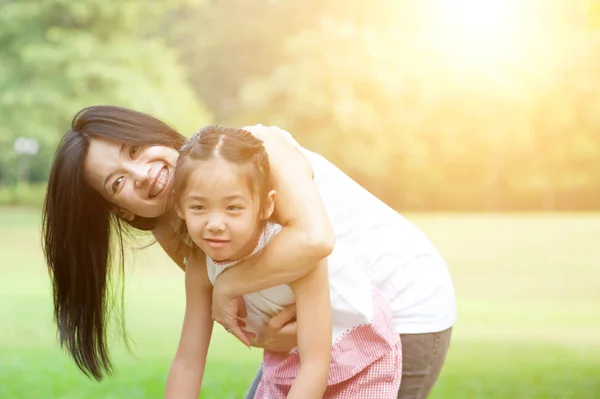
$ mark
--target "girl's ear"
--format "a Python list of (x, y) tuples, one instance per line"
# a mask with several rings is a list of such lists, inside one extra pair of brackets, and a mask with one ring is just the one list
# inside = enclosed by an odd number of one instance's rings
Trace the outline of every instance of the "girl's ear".
[(272, 215), (274, 211), (276, 196), (276, 194), (275, 190), (272, 190), (268, 193), (261, 217), (262, 220), (268, 220)]
[(174, 206), (175, 210), (175, 211), (177, 215), (182, 221), (185, 220), (184, 214), (181, 209), (179, 205), (178, 204)]
[(134, 214), (122, 208), (115, 206), (111, 207), (111, 211), (115, 213), (120, 217), (125, 220), (130, 222), (134, 220), (135, 216)]

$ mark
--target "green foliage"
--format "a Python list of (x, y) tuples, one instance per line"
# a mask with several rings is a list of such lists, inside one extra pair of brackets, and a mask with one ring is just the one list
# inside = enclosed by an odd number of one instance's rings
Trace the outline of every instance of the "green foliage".
[[(412, 1), (342, 2), (331, 0), (298, 8), (296, 2), (259, 2), (256, 8), (249, 7), (248, 2), (201, 4), (206, 12), (190, 13), (177, 37), (201, 37), (203, 45), (193, 46), (196, 41), (175, 41), (176, 47), (186, 49), (184, 63), (201, 64), (201, 71), (191, 77), (195, 88), (204, 97), (209, 98), (213, 112), (228, 123), (243, 124), (258, 122), (279, 125), (291, 131), (302, 144), (327, 156), (345, 171), (389, 203), (404, 209), (587, 209), (600, 207), (600, 198), (591, 194), (600, 189), (600, 154), (598, 82), (598, 42), (594, 31), (587, 30), (585, 9), (561, 0), (552, 0), (552, 6), (533, 10), (527, 16), (528, 30), (513, 44), (515, 57), (498, 55), (489, 62), (476, 54), (494, 54), (495, 48), (470, 48), (471, 60), (450, 48), (432, 46), (427, 40), (440, 35), (441, 27), (423, 25), (419, 23), (441, 7), (424, 9)], [(519, 41), (526, 42), (517, 54)]]
[(174, 8), (165, 16), (162, 31), (172, 46), (180, 51), (182, 63), (191, 70), (190, 81), (192, 86), (213, 112), (218, 122), (232, 122), (231, 118), (240, 108), (239, 92), (249, 77), (268, 75), (283, 56), (283, 45), (287, 37), (309, 27), (318, 8), (315, 4), (308, 3), (304, 0), (275, 1), (271, 0), (223, 0), (218, 2), (196, 1), (185, 2)]
[(209, 112), (218, 123), (237, 125), (260, 123), (278, 125), (290, 131), (304, 146), (321, 153), (386, 202), (403, 209), (463, 210), (592, 209), (600, 208), (600, 102), (598, 29), (593, 23), (600, 1), (588, 0), (577, 6), (565, 0), (514, 2), (527, 9), (524, 31), (508, 26), (495, 37), (478, 41), (475, 33), (456, 42), (444, 41), (444, 26), (433, 23), (444, 2), (378, 0), (374, 2), (327, 0), (321, 2), (257, 0), (146, 2), (44, 0), (39, 2), (0, 1), (0, 186), (15, 182), (17, 160), (11, 145), (16, 136), (36, 137), (43, 143), (31, 166), (31, 180), (44, 181), (58, 137), (67, 129), (73, 113), (85, 106), (101, 103), (124, 105), (162, 117), (188, 135), (211, 120)]
[(0, 6), (0, 115), (0, 181), (11, 182), (15, 180), (16, 156), (12, 150), (13, 140), (19, 136), (33, 137), (40, 141), (40, 151), (32, 166), (33, 179), (44, 180), (47, 175), (51, 158), (59, 138), (67, 129), (73, 115), (82, 107), (98, 104), (111, 104), (124, 106), (148, 112), (165, 119), (187, 132), (208, 120), (208, 114), (201, 106), (186, 81), (185, 70), (178, 64), (176, 52), (164, 45), (162, 38), (151, 35), (149, 29), (166, 7), (154, 1), (149, 3), (94, 0), (77, 1), (61, 0), (47, 0), (39, 2), (3, 2)]
[(46, 183), (37, 183), (30, 185), (20, 185), (0, 186), (0, 207), (7, 206), (26, 206), (40, 208), (43, 204), (46, 188)]

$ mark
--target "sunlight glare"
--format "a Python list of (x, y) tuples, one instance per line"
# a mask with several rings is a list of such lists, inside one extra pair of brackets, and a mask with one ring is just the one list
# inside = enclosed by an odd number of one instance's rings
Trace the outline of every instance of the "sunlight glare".
[(527, 6), (527, 0), (426, 0), (425, 23), (428, 36), (436, 52), (440, 52), (445, 57), (464, 64), (484, 65), (520, 61), (527, 55), (527, 50), (531, 42), (528, 30), (533, 16)]

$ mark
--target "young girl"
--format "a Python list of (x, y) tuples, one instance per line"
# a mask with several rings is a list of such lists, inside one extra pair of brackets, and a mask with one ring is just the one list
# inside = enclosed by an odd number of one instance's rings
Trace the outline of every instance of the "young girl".
[[(298, 346), (289, 353), (264, 351), (263, 373), (254, 398), (396, 398), (401, 380), (401, 352), (399, 336), (395, 332), (388, 303), (380, 297), (363, 270), (355, 261), (334, 249), (328, 261), (323, 261), (307, 275), (287, 285), (281, 285), (243, 296), (247, 312), (246, 330), (260, 337), (264, 332), (270, 318), (292, 303), (297, 304)], [(173, 192), (177, 214), (183, 222), (180, 231), (182, 242), (191, 237), (193, 251), (199, 249), (205, 254), (206, 265), (190, 264), (186, 270), (186, 309), (180, 344), (168, 377), (166, 396), (170, 398), (196, 398), (200, 388), (212, 329), (211, 308), (211, 291), (218, 275), (240, 262), (256, 256), (282, 228), (270, 219), (274, 210), (276, 194), (271, 181), (269, 161), (262, 141), (242, 129), (206, 127), (183, 146), (177, 162)]]

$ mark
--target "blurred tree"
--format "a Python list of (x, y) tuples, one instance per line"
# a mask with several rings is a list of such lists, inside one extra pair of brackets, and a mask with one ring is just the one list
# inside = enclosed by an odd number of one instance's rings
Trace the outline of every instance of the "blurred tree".
[[(440, 57), (439, 48), (428, 48), (418, 27), (397, 13), (382, 13), (392, 7), (389, 2), (380, 1), (369, 10), (354, 4), (337, 13), (327, 12), (328, 7), (322, 6), (314, 25), (286, 38), (281, 55), (270, 73), (248, 77), (241, 93), (237, 120), (277, 124), (293, 131), (303, 144), (324, 154), (352, 176), (392, 205), (410, 209), (462, 209), (467, 210), (536, 209), (563, 209), (572, 206), (599, 207), (600, 199), (588, 196), (592, 186), (599, 190), (600, 154), (597, 122), (592, 117), (597, 103), (588, 93), (598, 93), (597, 42), (592, 34), (582, 30), (580, 11), (561, 1), (543, 15), (548, 29), (531, 28), (532, 42), (524, 58), (516, 61), (499, 59), (494, 63), (478, 65), (455, 54)], [(577, 193), (585, 193), (589, 200), (583, 202)]]
[(199, 95), (214, 113), (216, 120), (220, 123), (231, 123), (231, 116), (239, 110), (239, 92), (247, 79), (253, 76), (262, 76), (270, 74), (282, 57), (283, 44), (287, 37), (309, 27), (313, 22), (314, 15), (318, 10), (318, 1), (296, 0), (277, 1), (269, 0), (224, 0), (220, 1), (182, 1), (165, 15), (158, 29), (178, 51), (191, 72), (190, 81)]
[(453, 34), (437, 21), (441, 2), (416, 0), (343, 1), (339, 0), (250, 0), (142, 2), (46, 0), (41, 2), (0, 2), (0, 167), (0, 182), (13, 180), (12, 141), (18, 135), (38, 137), (43, 143), (33, 171), (35, 179), (44, 179), (54, 145), (77, 109), (97, 102), (114, 103), (150, 112), (189, 132), (209, 119), (196, 98), (201, 98), (219, 123), (240, 125), (254, 123), (277, 124), (291, 131), (304, 146), (324, 154), (342, 169), (387, 202), (402, 209), (483, 210), (600, 208), (600, 103), (597, 96), (600, 91), (600, 32), (594, 22), (600, 0), (588, 0), (576, 4), (570, 0), (527, 1), (526, 29), (520, 33), (508, 26), (499, 38), (515, 37), (505, 55), (491, 43), (468, 36), (453, 44), (443, 34)]
[(187, 133), (210, 119), (187, 84), (184, 70), (178, 65), (176, 53), (165, 46), (161, 39), (151, 35), (152, 22), (161, 18), (166, 6), (160, 2), (123, 2), (115, 0), (46, 0), (37, 2), (3, 1), (0, 5), (0, 118), (0, 182), (14, 182), (16, 162), (12, 144), (16, 136), (35, 137), (41, 142), (40, 152), (32, 164), (32, 177), (36, 180), (45, 180), (56, 143), (68, 127), (71, 117), (82, 107), (97, 104), (111, 104), (124, 106), (147, 112), (165, 119)]

